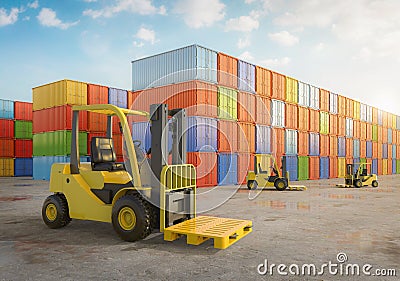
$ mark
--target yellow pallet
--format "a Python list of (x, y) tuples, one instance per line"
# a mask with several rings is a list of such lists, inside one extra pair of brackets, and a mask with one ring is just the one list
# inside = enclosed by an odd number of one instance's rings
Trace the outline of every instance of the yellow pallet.
[(302, 185), (297, 185), (292, 186), (288, 186), (287, 189), (290, 191), (303, 191), (307, 190), (307, 187)]
[(225, 249), (251, 232), (252, 232), (252, 222), (247, 220), (241, 220), (224, 218), (205, 216), (200, 216), (169, 227), (164, 229), (164, 241), (173, 241), (177, 239), (182, 235), (186, 235), (187, 239), (187, 244), (195, 245), (199, 245), (210, 238), (214, 239), (214, 248)]

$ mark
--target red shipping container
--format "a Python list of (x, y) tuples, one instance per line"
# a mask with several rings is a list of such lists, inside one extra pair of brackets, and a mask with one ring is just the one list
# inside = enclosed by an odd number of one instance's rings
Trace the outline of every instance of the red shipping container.
[(320, 161), (318, 156), (310, 156), (309, 159), (309, 179), (311, 180), (315, 180), (319, 179), (320, 173)]
[(330, 114), (329, 117), (329, 124), (330, 135), (338, 135), (338, 115), (334, 115)]
[(108, 87), (104, 86), (96, 85), (92, 84), (88, 84), (87, 93), (87, 104), (91, 105), (94, 104), (108, 104)]
[(271, 99), (263, 96), (255, 95), (256, 109), (256, 124), (270, 126), (271, 124)]
[(329, 138), (329, 156), (336, 157), (338, 156), (338, 138), (339, 137), (330, 135)]
[(310, 127), (310, 119), (309, 121), (310, 116), (310, 112), (308, 108), (299, 106), (298, 109), (298, 130), (305, 131), (309, 131)]
[(372, 123), (374, 124), (378, 124), (378, 109), (374, 107), (372, 109)]
[(233, 153), (237, 151), (238, 137), (238, 126), (236, 121), (220, 120), (219, 119), (218, 124), (217, 140), (218, 142), (218, 151), (221, 152), (229, 152)]
[(217, 153), (213, 152), (187, 152), (187, 163), (195, 165), (196, 171), (197, 185), (198, 187), (217, 186)]
[(346, 114), (345, 116), (349, 118), (353, 118), (354, 116), (353, 117), (354, 107), (354, 100), (350, 99), (351, 98), (346, 98)]
[(285, 114), (285, 124), (287, 129), (294, 129), (294, 130), (298, 129), (298, 108), (297, 104), (294, 104), (286, 103)]
[(324, 157), (329, 156), (330, 149), (329, 144), (330, 142), (329, 135), (320, 135), (320, 146), (319, 144), (320, 150), (320, 156)]
[(238, 127), (237, 125), (238, 133), (238, 151), (240, 152), (244, 152), (255, 153), (255, 124), (251, 123), (238, 122)]
[(238, 183), (241, 184), (246, 184), (246, 179), (247, 173), (249, 170), (252, 171), (254, 170), (254, 154), (248, 153), (238, 153)]
[(14, 156), (17, 158), (31, 158), (33, 154), (33, 142), (32, 140), (28, 140), (16, 139), (14, 145)]
[(301, 156), (307, 156), (309, 152), (309, 134), (308, 132), (298, 131), (298, 155)]
[(113, 134), (113, 138), (112, 136), (113, 142), (114, 150), (118, 158), (119, 157), (123, 155), (123, 142), (122, 144), (123, 138), (121, 134)]
[(14, 119), (17, 120), (23, 120), (32, 121), (33, 104), (29, 102), (25, 102), (15, 101), (14, 104)]
[(13, 158), (14, 156), (14, 140), (12, 139), (0, 139), (0, 157), (9, 157)]
[(393, 169), (392, 164), (392, 159), (390, 159), (386, 162), (388, 163), (387, 166), (388, 166), (387, 169), (387, 175), (392, 175), (392, 167)]
[(383, 161), (380, 157), (377, 162), (378, 162), (378, 175), (383, 175)]
[(346, 138), (346, 157), (353, 157), (353, 139), (349, 138)]
[(284, 75), (275, 72), (271, 72), (272, 78), (272, 99), (283, 100), (285, 100), (286, 86), (286, 79)]
[(346, 98), (344, 96), (338, 95), (338, 115), (343, 116), (347, 115), (346, 114)]
[(368, 123), (366, 125), (366, 140), (371, 141), (372, 139), (372, 132), (373, 128), (372, 124)]
[(14, 121), (12, 120), (4, 119), (0, 119), (0, 138), (14, 138)]
[[(92, 112), (88, 112), (88, 128), (89, 132), (106, 132), (107, 130), (107, 117), (106, 115)], [(119, 118), (112, 118), (115, 120)]]
[(382, 141), (382, 143), (387, 143), (388, 141), (388, 129), (386, 128), (384, 128), (380, 126), (378, 126), (378, 140)]
[(338, 116), (338, 136), (345, 136), (346, 134), (346, 117)]
[(246, 122), (255, 123), (256, 115), (255, 117), (256, 105), (256, 96), (257, 95), (244, 92), (238, 92), (238, 121), (242, 122)]
[(257, 94), (270, 98), (272, 94), (272, 72), (264, 68), (257, 66), (256, 67), (256, 90)]
[(318, 110), (309, 109), (310, 116), (309, 117), (309, 131), (312, 132), (318, 132), (319, 134), (320, 128), (319, 124), (320, 118), (320, 114)]
[(361, 135), (361, 122), (358, 120), (353, 120), (353, 134), (354, 138), (360, 139)]
[(328, 107), (330, 106), (329, 99), (330, 95), (329, 91), (322, 89), (320, 89), (320, 110), (323, 111), (329, 111), (330, 108)]
[(127, 103), (128, 109), (136, 109), (133, 106), (133, 104), (137, 96), (138, 95), (134, 95), (134, 93), (130, 91), (127, 91), (127, 99), (128, 105)]
[(366, 141), (364, 140), (360, 140), (360, 158), (366, 158)]
[(91, 153), (91, 139), (94, 137), (106, 137), (106, 132), (89, 132), (88, 135), (88, 143), (87, 145), (88, 155), (92, 154)]
[(389, 158), (391, 162), (392, 156), (392, 149), (393, 151), (392, 147), (394, 147), (390, 144), (388, 144), (388, 160)]
[(285, 129), (281, 128), (273, 128), (273, 138), (274, 142), (272, 145), (272, 151), (275, 152), (276, 155), (280, 155), (280, 156), (284, 155), (285, 151)]
[(329, 174), (329, 178), (337, 178), (338, 176), (338, 157), (329, 157), (329, 167), (330, 171)]
[(217, 59), (218, 79), (218, 84), (224, 86), (226, 86), (232, 88), (236, 88), (238, 87), (237, 83), (238, 79), (238, 60), (235, 58), (228, 55), (222, 53), (218, 53)]
[(371, 142), (373, 143), (373, 147), (372, 156), (374, 158), (378, 158), (378, 143), (376, 142)]

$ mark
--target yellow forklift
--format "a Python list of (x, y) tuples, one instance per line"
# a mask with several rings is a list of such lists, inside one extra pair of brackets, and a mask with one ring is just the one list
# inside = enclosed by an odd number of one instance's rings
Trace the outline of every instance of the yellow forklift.
[[(198, 245), (211, 238), (214, 239), (214, 248), (225, 249), (252, 231), (252, 221), (205, 216), (196, 216), (196, 172), (193, 165), (186, 164), (186, 114), (184, 109), (168, 110), (166, 104), (151, 105), (149, 113), (141, 111), (122, 109), (108, 103), (100, 105), (72, 106), (73, 115), (70, 163), (56, 163), (51, 167), (50, 191), (54, 193), (45, 200), (42, 210), (42, 216), (46, 225), (51, 228), (60, 228), (66, 226), (73, 219), (88, 220), (112, 223), (114, 229), (123, 240), (132, 242), (143, 239), (156, 229), (164, 233), (164, 240), (172, 241), (185, 234), (188, 244)], [(107, 115), (107, 136), (91, 138), (91, 163), (79, 163), (79, 114), (82, 110)], [(150, 117), (152, 139), (151, 146), (151, 157), (146, 157), (140, 148), (140, 141), (133, 140), (126, 115), (137, 115)], [(117, 163), (112, 140), (112, 118), (118, 118), (124, 141), (124, 163)], [(173, 127), (172, 165), (167, 165), (168, 153), (168, 119), (170, 115)]]
[(253, 190), (259, 187), (263, 188), (268, 187), (275, 187), (278, 191), (291, 190), (302, 191), (308, 189), (303, 185), (291, 185), (289, 179), (289, 172), (286, 172), (286, 176), (284, 177), (281, 175), (280, 170), (275, 159), (273, 155), (267, 154), (254, 154), (254, 171), (249, 171), (247, 175), (247, 186), (249, 190)]
[[(378, 179), (376, 174), (368, 173), (368, 167), (371, 167), (371, 163), (356, 163), (352, 164), (346, 164), (345, 184), (338, 184), (335, 186), (340, 187), (354, 187), (358, 188), (371, 185), (373, 187), (378, 187)], [(357, 170), (355, 167), (358, 166)]]

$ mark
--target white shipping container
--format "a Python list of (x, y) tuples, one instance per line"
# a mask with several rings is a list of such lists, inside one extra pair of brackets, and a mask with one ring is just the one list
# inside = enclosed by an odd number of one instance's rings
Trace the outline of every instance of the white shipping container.
[(362, 103), (361, 102), (360, 109), (360, 117), (361, 121), (367, 122), (367, 105)]
[(285, 127), (285, 103), (282, 101), (276, 100), (272, 100), (271, 106), (272, 116), (272, 126), (277, 127)]
[(319, 92), (319, 88), (310, 85), (310, 107), (314, 109), (319, 110), (319, 98), (320, 94)]
[(373, 109), (372, 107), (367, 105), (367, 118), (366, 118), (368, 123), (372, 123), (373, 121)]
[(350, 118), (346, 118), (346, 137), (348, 138), (352, 138), (353, 136), (353, 120)]
[(331, 92), (329, 97), (330, 107), (329, 106), (330, 110), (330, 113), (334, 114), (338, 114), (338, 95)]
[(288, 155), (297, 155), (298, 151), (297, 142), (298, 144), (298, 134), (296, 130), (292, 130), (286, 129), (285, 132), (285, 154)]
[(310, 103), (310, 85), (299, 81), (298, 84), (298, 103), (300, 106), (309, 107)]
[(140, 90), (188, 81), (195, 80), (200, 80), (213, 83), (217, 83), (217, 52), (211, 50), (197, 45), (193, 45), (182, 48), (156, 55), (141, 59), (132, 61), (132, 90), (135, 91)]

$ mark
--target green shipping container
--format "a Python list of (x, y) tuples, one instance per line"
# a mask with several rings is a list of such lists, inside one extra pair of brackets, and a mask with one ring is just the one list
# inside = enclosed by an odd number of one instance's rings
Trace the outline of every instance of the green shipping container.
[(397, 168), (397, 174), (400, 174), (400, 160), (397, 160), (396, 166)]
[(378, 141), (378, 127), (377, 125), (373, 125), (372, 128), (372, 140), (376, 142)]
[[(56, 131), (52, 132), (48, 132), (33, 135), (33, 156), (62, 156), (71, 154), (71, 131)], [(87, 155), (87, 133), (83, 132), (79, 132), (79, 151), (80, 155)]]
[(237, 120), (237, 112), (238, 108), (237, 103), (237, 98), (238, 94), (236, 90), (231, 89), (223, 87), (218, 87), (218, 117), (221, 119), (233, 120)]
[(32, 139), (32, 122), (30, 121), (20, 121), (16, 120), (14, 124), (14, 135), (16, 139)]
[(298, 156), (298, 180), (308, 180), (309, 178), (309, 157), (307, 156)]
[(366, 158), (360, 158), (360, 163), (367, 163), (366, 160)]
[(321, 110), (320, 115), (320, 134), (324, 134), (325, 135), (329, 134), (329, 113), (327, 112), (322, 112)]

